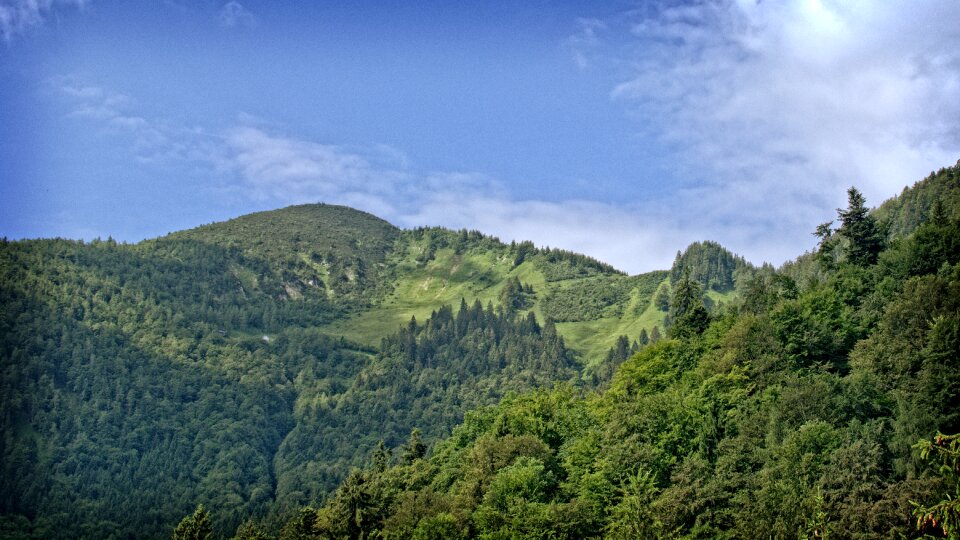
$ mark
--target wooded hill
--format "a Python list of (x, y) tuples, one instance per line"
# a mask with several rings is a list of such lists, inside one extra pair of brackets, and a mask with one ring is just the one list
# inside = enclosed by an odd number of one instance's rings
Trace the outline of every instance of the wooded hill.
[[(852, 195), (838, 228), (823, 225), (819, 248), (778, 270), (752, 267), (712, 242), (693, 244), (671, 270), (630, 277), (587, 257), (523, 243), (506, 244), (475, 231), (399, 230), (374, 216), (339, 206), (307, 205), (251, 215), (132, 245), (59, 240), (5, 241), (0, 246), (0, 355), (2, 359), (0, 536), (164, 537), (187, 515), (180, 530), (214, 528), (221, 534), (268, 532), (286, 537), (520, 537), (755, 536), (918, 534), (910, 500), (932, 505), (956, 486), (956, 478), (926, 467), (911, 446), (942, 431), (957, 432), (960, 288), (959, 169), (942, 169), (869, 215)], [(199, 502), (212, 512), (191, 513)]]

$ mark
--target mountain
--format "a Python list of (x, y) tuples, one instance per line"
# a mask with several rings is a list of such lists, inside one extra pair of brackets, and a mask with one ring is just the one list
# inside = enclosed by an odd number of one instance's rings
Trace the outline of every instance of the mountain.
[(875, 215), (890, 239), (905, 236), (914, 231), (930, 213), (936, 201), (940, 202), (949, 218), (960, 218), (960, 160), (954, 167), (944, 167), (928, 175), (924, 180), (916, 182), (913, 186), (904, 188), (901, 194), (881, 204), (876, 210)]
[[(828, 530), (840, 536), (916, 535), (910, 499), (926, 505), (941, 500), (952, 480), (919, 461), (910, 446), (944, 431), (958, 432), (959, 231), (956, 166), (936, 173), (872, 213), (852, 211), (815, 252), (781, 268), (755, 268), (713, 242), (695, 243), (679, 254), (673, 268), (632, 277), (590, 257), (522, 242), (507, 244), (476, 231), (429, 228), (402, 230), (370, 214), (335, 205), (304, 205), (253, 214), (134, 244), (46, 240), (0, 241), (0, 537), (165, 537), (181, 519), (185, 529), (203, 523), (208, 508), (210, 525), (223, 534), (260, 528), (285, 537), (391, 534), (400, 537), (511, 536), (734, 536), (820, 534)], [(850, 255), (871, 230), (886, 238)]]
[[(353, 471), (324, 505), (303, 508), (279, 530), (280, 538), (788, 538), (956, 537), (960, 532), (960, 466), (960, 218), (953, 192), (960, 166), (937, 173), (871, 214), (854, 188), (835, 232), (823, 235), (819, 249), (778, 271), (766, 266), (740, 278), (739, 293), (725, 308), (706, 313), (701, 288), (724, 283), (722, 269), (733, 270), (718, 247), (702, 244), (677, 259), (701, 269), (678, 267), (668, 308), (673, 321), (668, 338), (643, 347), (618, 367), (608, 388), (590, 392), (566, 384), (507, 397), (496, 405), (475, 410), (429, 453), (409, 451), (417, 442), (373, 452), (364, 467)], [(257, 524), (248, 523), (244, 531), (258, 531)]]
[[(638, 334), (644, 325), (662, 323), (662, 312), (648, 310), (653, 288), (666, 278), (664, 271), (631, 278), (598, 261), (565, 251), (536, 248), (528, 242), (508, 245), (477, 232), (436, 229), (401, 230), (369, 214), (333, 205), (303, 205), (245, 216), (130, 245), (107, 241), (36, 240), (0, 243), (0, 355), (2, 359), (0, 532), (41, 536), (164, 536), (196, 500), (218, 508), (217, 527), (233, 528), (246, 516), (277, 520), (288, 510), (322, 499), (383, 439), (391, 447), (399, 444), (418, 426), (428, 444), (447, 434), (469, 409), (496, 403), (504, 395), (564, 381), (580, 386), (591, 382), (583, 367), (599, 362), (620, 333)], [(546, 316), (576, 313), (569, 321), (553, 324)]]

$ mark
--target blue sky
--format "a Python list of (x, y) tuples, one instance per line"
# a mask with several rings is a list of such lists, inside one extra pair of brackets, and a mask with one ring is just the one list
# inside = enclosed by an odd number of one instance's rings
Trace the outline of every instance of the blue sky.
[(960, 3), (951, 1), (875, 2), (701, 0), (696, 2), (376, 2), (0, 0), (0, 234), (12, 238), (46, 237), (143, 239), (253, 211), (317, 201), (346, 204), (375, 213), (400, 226), (445, 225), (584, 252), (632, 272), (668, 267), (676, 251), (694, 240), (715, 239), (753, 261), (780, 263), (812, 247), (815, 225), (833, 218), (848, 185), (856, 185), (876, 204), (937, 168), (955, 163), (960, 156)]

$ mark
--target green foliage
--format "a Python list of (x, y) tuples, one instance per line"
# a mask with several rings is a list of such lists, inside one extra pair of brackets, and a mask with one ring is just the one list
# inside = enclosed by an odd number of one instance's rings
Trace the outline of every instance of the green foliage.
[(232, 540), (269, 540), (269, 538), (256, 524), (251, 521), (246, 521), (239, 526)]
[(548, 282), (560, 281), (602, 275), (624, 274), (608, 264), (599, 261), (590, 257), (559, 249), (544, 248), (536, 251), (535, 263), (543, 273)]
[(709, 314), (703, 302), (701, 290), (699, 284), (691, 278), (689, 271), (685, 269), (680, 277), (674, 284), (674, 291), (670, 307), (670, 320), (672, 324), (670, 331), (672, 337), (687, 337), (700, 334), (704, 331), (709, 323)]
[[(319, 204), (290, 206), (280, 210), (250, 214), (231, 220), (176, 233), (162, 240), (187, 240), (238, 251), (247, 257), (283, 266), (282, 279), (286, 294), (295, 296), (319, 289), (346, 306), (362, 305), (385, 293), (381, 264), (401, 232), (385, 221), (369, 214), (342, 206)], [(250, 275), (243, 287), (256, 284), (257, 275)]]
[[(398, 230), (372, 217), (337, 207), (308, 206), (258, 215), (131, 246), (111, 242), (28, 241), (0, 244), (0, 537), (161, 537), (175, 528), (194, 537), (235, 529), (237, 538), (388, 538), (809, 537), (866, 538), (956, 534), (956, 437), (933, 434), (960, 432), (960, 249), (950, 170), (936, 176), (936, 198), (907, 191), (879, 222), (910, 228), (876, 245), (862, 201), (852, 200), (838, 234), (821, 229), (821, 245), (835, 248), (828, 258), (809, 254), (779, 270), (743, 266), (709, 242), (687, 251), (668, 290), (664, 272), (628, 278), (593, 260), (524, 243), (508, 245), (474, 231)], [(551, 318), (560, 314), (564, 331), (605, 331), (595, 363), (584, 373)], [(327, 333), (359, 322), (378, 340), (362, 345)], [(671, 292), (669, 338), (662, 338), (658, 290)], [(707, 313), (703, 291), (725, 304)], [(592, 376), (603, 385), (586, 392), (580, 381)], [(907, 218), (904, 209), (923, 206), (924, 214)]]
[(875, 214), (882, 230), (886, 231), (887, 239), (903, 238), (911, 234), (923, 223), (928, 220), (936, 201), (940, 201), (947, 219), (960, 219), (960, 161), (955, 165), (932, 172), (923, 180), (917, 182), (914, 186), (904, 189), (900, 195), (889, 200), (880, 205)]
[(414, 463), (416, 460), (421, 459), (426, 455), (427, 446), (423, 441), (420, 429), (414, 428), (410, 435), (410, 437), (404, 447), (402, 459), (404, 463), (409, 465)]
[[(585, 396), (561, 389), (507, 397), (494, 408), (476, 411), (416, 467), (401, 464), (385, 471), (399, 496), (385, 499), (385, 519), (365, 532), (414, 530), (432, 523), (419, 516), (442, 516), (452, 534), (481, 538), (685, 537), (708, 538), (774, 537), (837, 538), (913, 537), (918, 534), (910, 500), (929, 501), (917, 511), (922, 523), (945, 523), (938, 512), (954, 501), (951, 483), (923, 476), (912, 457), (910, 444), (926, 434), (956, 427), (960, 410), (957, 360), (960, 350), (960, 274), (942, 218), (936, 218), (882, 252), (876, 265), (862, 266), (846, 260), (806, 275), (798, 264), (787, 275), (767, 267), (740, 276), (740, 299), (708, 317), (697, 282), (681, 274), (673, 286), (671, 339), (650, 339), (636, 354), (627, 335), (618, 339), (607, 360), (619, 364), (607, 389)], [(923, 263), (918, 245), (945, 245)]]
[(413, 531), (412, 540), (457, 540), (464, 537), (464, 533), (455, 517), (448, 513), (440, 513), (423, 519), (417, 524), (417, 528)]
[(210, 540), (213, 536), (213, 531), (208, 512), (204, 509), (203, 505), (198, 505), (193, 514), (183, 518), (174, 530), (172, 536), (173, 540)]
[(535, 299), (535, 294), (533, 289), (528, 283), (525, 287), (516, 276), (507, 280), (500, 293), (500, 305), (506, 309), (512, 311), (516, 311), (528, 309), (532, 306)]
[(938, 433), (932, 442), (928, 439), (922, 439), (914, 446), (919, 452), (920, 458), (939, 466), (936, 471), (942, 479), (947, 491), (945, 498), (931, 505), (915, 504), (914, 514), (917, 518), (917, 528), (921, 530), (939, 530), (948, 538), (952, 539), (960, 537), (960, 435), (945, 435)]
[(621, 276), (605, 276), (579, 280), (559, 286), (551, 287), (541, 305), (544, 315), (558, 322), (571, 322), (597, 320), (606, 317), (619, 317), (623, 315), (631, 296), (631, 292), (636, 293), (636, 305), (646, 307), (651, 296), (663, 280), (665, 272), (651, 272), (646, 274), (631, 277)]
[(841, 224), (837, 232), (847, 240), (846, 249), (846, 260), (855, 265), (864, 266), (874, 264), (882, 248), (883, 239), (874, 217), (868, 214), (868, 209), (865, 205), (865, 200), (861, 193), (855, 188), (848, 188), (848, 209), (837, 209)]
[[(30, 241), (0, 244), (0, 384), (0, 423), (2, 427), (0, 513), (20, 529), (42, 537), (51, 528), (92, 536), (164, 536), (197, 500), (217, 510), (211, 519), (216, 529), (232, 531), (249, 518), (277, 524), (279, 516), (327, 496), (353, 465), (359, 465), (381, 437), (396, 447), (414, 426), (423, 426), (425, 443), (447, 434), (469, 408), (496, 402), (503, 393), (577, 378), (576, 364), (553, 327), (541, 328), (533, 316), (518, 317), (473, 305), (455, 318), (449, 306), (433, 320), (398, 333), (393, 329), (379, 350), (326, 335), (315, 329), (358, 305), (320, 288), (302, 287), (296, 297), (286, 261), (255, 259), (253, 251), (173, 237), (131, 246), (107, 242)], [(229, 245), (227, 236), (211, 239)]]
[(742, 257), (736, 256), (715, 242), (707, 241), (693, 243), (683, 252), (678, 252), (672, 267), (670, 277), (673, 284), (677, 283), (686, 272), (692, 280), (698, 282), (703, 290), (728, 291), (734, 288), (737, 276), (745, 272), (749, 272), (753, 268)]
[(606, 528), (607, 538), (617, 539), (655, 538), (664, 536), (663, 525), (652, 507), (658, 493), (652, 474), (648, 471), (641, 470), (627, 480), (626, 484), (621, 490), (620, 500), (610, 511), (610, 520)]
[(670, 301), (671, 293), (669, 283), (663, 283), (657, 290), (654, 301), (658, 310), (664, 312), (668, 312), (670, 307)]

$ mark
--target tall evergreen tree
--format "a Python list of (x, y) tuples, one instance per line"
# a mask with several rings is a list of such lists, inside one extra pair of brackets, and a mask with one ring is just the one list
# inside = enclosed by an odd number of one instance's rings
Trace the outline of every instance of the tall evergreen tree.
[(184, 517), (175, 529), (172, 536), (173, 540), (206, 540), (213, 537), (213, 529), (210, 520), (209, 514), (201, 503), (196, 509), (192, 515)]
[(422, 433), (418, 428), (414, 428), (411, 433), (408, 441), (404, 447), (403, 462), (406, 464), (411, 464), (418, 459), (423, 458), (426, 454), (427, 447), (422, 438)]
[(658, 326), (656, 325), (655, 325), (652, 330), (650, 336), (650, 342), (653, 343), (660, 341), (661, 337), (662, 337)]
[(848, 206), (846, 210), (837, 209), (841, 224), (837, 232), (849, 241), (846, 251), (848, 261), (859, 266), (868, 266), (873, 264), (877, 261), (877, 257), (883, 246), (882, 238), (876, 220), (870, 215), (863, 196), (854, 186), (848, 189)]
[(699, 283), (691, 279), (689, 271), (685, 269), (680, 280), (674, 285), (674, 293), (671, 303), (670, 319), (674, 322), (670, 332), (673, 337), (685, 337), (703, 332), (709, 323), (709, 315), (703, 302), (702, 295)]

